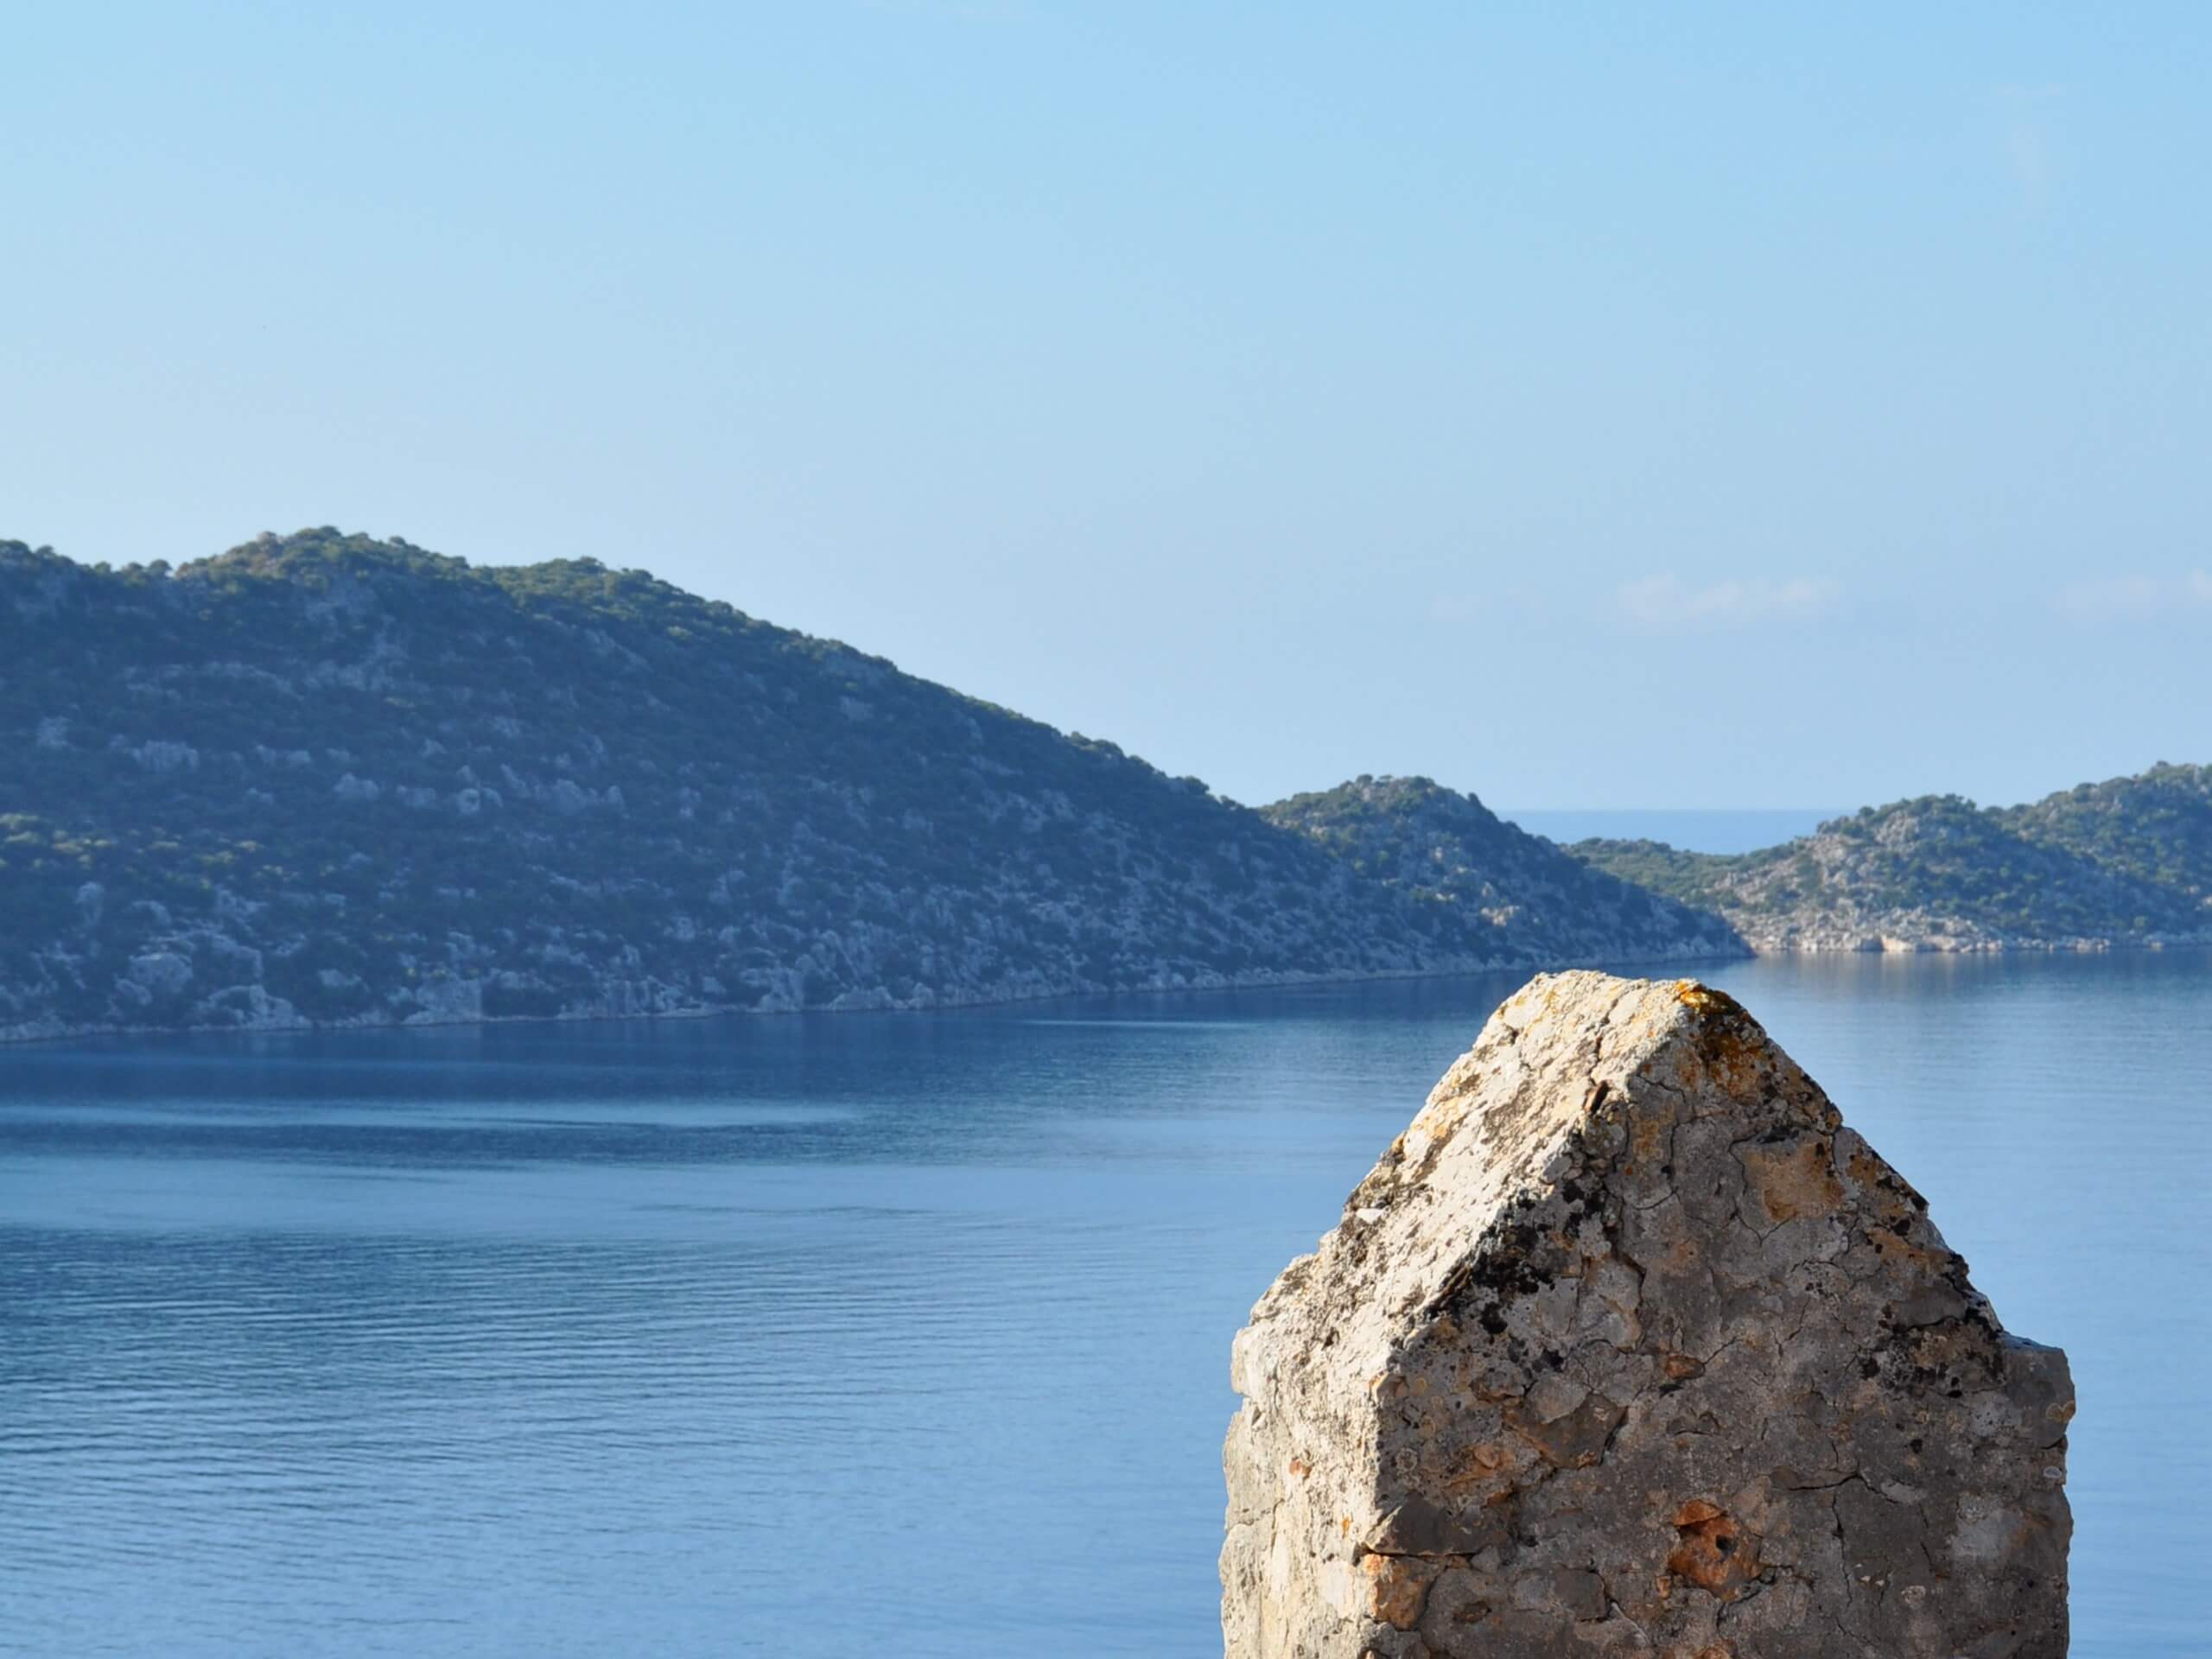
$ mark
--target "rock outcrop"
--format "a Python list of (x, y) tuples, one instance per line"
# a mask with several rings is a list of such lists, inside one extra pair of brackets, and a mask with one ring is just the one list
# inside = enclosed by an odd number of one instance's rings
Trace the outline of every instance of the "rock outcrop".
[(1349, 1201), (1339, 1225), (1281, 1275), (1235, 1343), (1232, 1381), (1246, 1400), (1229, 1433), (1224, 1626), (1230, 1659), (1644, 1654), (1681, 1659), (2057, 1657), (2067, 1649), (2065, 1435), (2075, 1402), (2063, 1354), (2007, 1335), (1931, 1222), (1923, 1199), (1843, 1122), (1823, 1093), (1731, 998), (1696, 984), (1575, 973), (1539, 977), (1501, 1007)]

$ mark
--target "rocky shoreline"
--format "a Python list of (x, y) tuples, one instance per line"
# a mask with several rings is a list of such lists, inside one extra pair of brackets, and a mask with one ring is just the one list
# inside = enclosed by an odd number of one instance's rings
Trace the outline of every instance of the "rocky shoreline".
[[(730, 1007), (679, 1002), (626, 994), (602, 1005), (548, 1014), (490, 1014), (469, 1011), (466, 992), (441, 1007), (425, 1007), (397, 1017), (359, 1016), (340, 1020), (309, 1020), (271, 1001), (264, 1016), (250, 1021), (233, 1020), (202, 1024), (97, 1024), (60, 1026), (35, 1021), (0, 1026), (0, 1046), (68, 1042), (87, 1039), (190, 1035), (286, 1035), (328, 1031), (397, 1032), (461, 1027), (776, 1018), (804, 1014), (925, 1014), (1126, 997), (1206, 996), (1238, 992), (1308, 988), (1335, 985), (1471, 978), (1526, 972), (1530, 964), (1510, 963), (1452, 967), (1295, 975), (1263, 975), (1192, 982), (1043, 990), (1017, 995), (952, 995), (907, 1001), (857, 996), (819, 1007)], [(1611, 957), (1608, 962), (1621, 967), (1692, 967), (1700, 963), (1742, 959), (1746, 953), (1739, 950), (1684, 956)]]
[(1846, 929), (1814, 928), (1777, 938), (1751, 936), (1745, 941), (1754, 955), (1884, 954), (1904, 955), (2101, 954), (2201, 948), (2212, 944), (2212, 932), (2172, 938), (2158, 937), (2139, 939), (2098, 937), (2063, 939), (1986, 938), (1963, 938), (1947, 933), (1869, 934)]

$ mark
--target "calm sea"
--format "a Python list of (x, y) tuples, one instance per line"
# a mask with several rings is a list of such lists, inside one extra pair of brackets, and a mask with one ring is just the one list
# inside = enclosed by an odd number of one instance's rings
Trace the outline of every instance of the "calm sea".
[[(1466, 980), (955, 1014), (105, 1044), (0, 1052), (0, 1652), (38, 1656), (1214, 1654), (1228, 1340), (1275, 1270), (1312, 1241), (1511, 982)], [(2204, 1654), (2212, 1541), (2212, 960), (2148, 955), (2002, 960), (1853, 958), (1754, 962), (1717, 970), (1917, 1185), (2012, 1328), (2071, 1350), (2082, 1401), (2072, 1453), (2077, 1655)]]

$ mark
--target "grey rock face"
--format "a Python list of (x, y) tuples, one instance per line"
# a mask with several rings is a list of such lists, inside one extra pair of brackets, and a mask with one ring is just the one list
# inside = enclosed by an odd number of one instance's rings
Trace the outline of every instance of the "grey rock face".
[(1234, 1659), (1644, 1654), (1681, 1659), (2055, 1658), (2067, 1650), (2065, 1433), (2075, 1401), (2063, 1354), (2007, 1335), (1928, 1217), (1924, 1200), (1849, 1128), (1816, 1086), (1732, 999), (1690, 982), (1643, 982), (1575, 973), (1540, 976), (1502, 1007), (1348, 1202), (1341, 1224), (1276, 1281), (1234, 1344), (1233, 1383), (1246, 1398), (1227, 1441), (1228, 1535), (1221, 1561), (1225, 1651)]

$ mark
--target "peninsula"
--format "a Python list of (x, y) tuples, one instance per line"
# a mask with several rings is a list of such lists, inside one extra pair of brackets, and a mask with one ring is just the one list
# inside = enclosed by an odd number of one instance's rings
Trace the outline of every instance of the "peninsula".
[(1859, 812), (1780, 848), (1725, 857), (1635, 841), (1555, 846), (1427, 778), (1367, 777), (1253, 810), (1124, 752), (902, 672), (891, 663), (589, 559), (484, 568), (409, 544), (321, 529), (257, 540), (188, 565), (82, 566), (49, 550), (0, 542), (0, 1041), (131, 1029), (290, 1027), (823, 1009), (917, 1009), (1056, 995), (1726, 957), (1756, 950), (2096, 948), (2212, 942), (2212, 767), (2170, 766), (2006, 810), (1936, 797)]
[[(327, 529), (260, 539), (194, 564), (93, 568), (20, 543), (0, 543), (0, 1038), (124, 1029), (428, 1023), (509, 1018), (926, 1007), (1074, 993), (1230, 986), (1744, 952), (1725, 922), (1579, 862), (1459, 796), (1424, 790), (1421, 823), (1452, 872), (1424, 886), (1370, 864), (1340, 809), (1295, 803), (1261, 814), (1122, 752), (903, 673), (888, 662), (589, 560), (499, 569)], [(1363, 784), (1329, 797), (1345, 808), (1376, 793)]]
[(1955, 796), (1928, 797), (1860, 810), (1781, 846), (1732, 856), (1692, 853), (1650, 841), (1583, 841), (1567, 849), (1591, 867), (1721, 916), (1757, 950), (1973, 950), (2144, 948), (2212, 943), (2212, 766), (2160, 764), (2141, 774), (2080, 785), (2022, 806), (1986, 809)]

